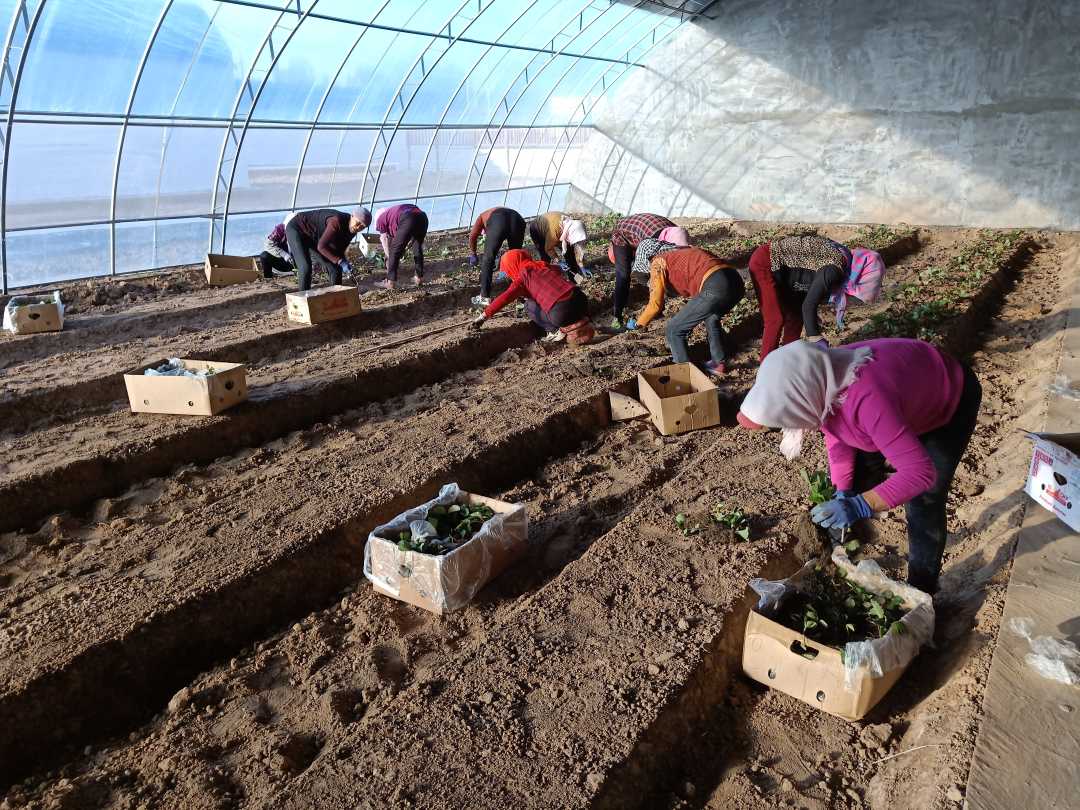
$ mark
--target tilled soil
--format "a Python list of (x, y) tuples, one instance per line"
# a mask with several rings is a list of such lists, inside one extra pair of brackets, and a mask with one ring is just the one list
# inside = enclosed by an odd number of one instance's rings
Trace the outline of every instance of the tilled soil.
[[(842, 780), (870, 801), (849, 736), (813, 738), (832, 727), (855, 728), (744, 682), (736, 674), (748, 578), (791, 571), (802, 484), (776, 452), (776, 440), (724, 427), (664, 440), (642, 422), (605, 426), (602, 391), (666, 355), (659, 332), (625, 336), (579, 351), (533, 347), (507, 323), (510, 345), (477, 351), (458, 336), (446, 339), (445, 352), (470, 353), (470, 364), (327, 412), (324, 423), (181, 468), (164, 477), (133, 476), (131, 489), (70, 514), (0, 537), (0, 639), (6, 668), (0, 713), (53, 729), (55, 740), (99, 738), (159, 714), (127, 740), (89, 749), (49, 779), (21, 784), (6, 797), (10, 806), (111, 807), (658, 806), (669, 801), (744, 807), (807, 803), (816, 794), (777, 764), (764, 763), (741, 738), (756, 729), (754, 703), (773, 706), (772, 729), (806, 728), (810, 768), (826, 747), (842, 752), (828, 778), (828, 802), (852, 801)], [(529, 504), (531, 550), (463, 611), (440, 618), (378, 596), (359, 578), (365, 532), (448, 481)], [(745, 764), (732, 762), (710, 801), (722, 758), (697, 756), (690, 742), (730, 685), (732, 737)], [(671, 522), (675, 512), (701, 513), (720, 501), (736, 503), (755, 515), (749, 544), (714, 531), (683, 538)], [(349, 351), (314, 346), (311, 351), (270, 357), (260, 369), (285, 396), (291, 377), (300, 389)], [(922, 233), (924, 248), (890, 269), (890, 283), (912, 277), (972, 235), (939, 229)], [(1008, 299), (1011, 303), (1031, 278), (1033, 296), (1047, 295), (1060, 245), (1048, 245)], [(721, 389), (732, 398), (752, 384), (757, 346), (748, 345)], [(884, 521), (874, 557), (904, 551), (902, 520)], [(911, 786), (898, 776), (873, 788), (897, 805)], [(964, 475), (956, 485), (965, 506), (979, 496)], [(972, 556), (987, 544), (981, 529), (963, 541)], [(114, 688), (96, 712), (78, 703), (101, 699), (106, 676)], [(857, 307), (848, 314), (852, 330), (875, 310)], [(823, 467), (822, 450), (814, 447), (804, 464)], [(86, 420), (129, 421), (119, 410)], [(966, 645), (972, 636), (961, 621), (956, 631)], [(888, 701), (915, 682), (909, 675)], [(945, 663), (936, 678), (950, 682)]]

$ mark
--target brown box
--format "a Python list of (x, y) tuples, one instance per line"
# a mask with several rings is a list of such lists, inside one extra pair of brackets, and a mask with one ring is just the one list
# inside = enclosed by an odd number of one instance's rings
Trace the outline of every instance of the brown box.
[(64, 308), (58, 291), (33, 295), (12, 296), (4, 308), (3, 327), (14, 334), (21, 335), (45, 332), (62, 331), (64, 323)]
[(205, 263), (205, 273), (208, 283), (212, 286), (222, 286), (255, 281), (261, 277), (261, 272), (254, 257), (245, 257), (211, 253), (207, 255)]
[(287, 319), (292, 322), (311, 325), (354, 316), (361, 312), (361, 304), (358, 290), (355, 286), (336, 285), (299, 292), (286, 294)]
[(716, 387), (704, 373), (691, 363), (684, 363), (665, 366), (640, 372), (638, 376), (639, 401), (649, 410), (653, 422), (662, 435), (679, 434), (694, 430), (718, 425), (720, 421), (718, 391)]
[(132, 412), (190, 415), (215, 415), (247, 399), (246, 367), (242, 364), (182, 359), (184, 366), (192, 370), (213, 369), (214, 373), (200, 377), (177, 376), (146, 376), (143, 372), (148, 368), (155, 368), (167, 361), (157, 361), (124, 376)]
[[(447, 554), (439, 556), (400, 550), (397, 543), (370, 533), (365, 551), (365, 573), (377, 592), (438, 614), (458, 609), (468, 603), (482, 587), (522, 554), (527, 546), (527, 518), (524, 504), (514, 504), (464, 492), (453, 502), (488, 505), (502, 520), (499, 532), (485, 531), (484, 527), (466, 543)], [(407, 526), (406, 518), (403, 514), (382, 529), (386, 529), (397, 523)], [(490, 529), (494, 518), (484, 525)]]

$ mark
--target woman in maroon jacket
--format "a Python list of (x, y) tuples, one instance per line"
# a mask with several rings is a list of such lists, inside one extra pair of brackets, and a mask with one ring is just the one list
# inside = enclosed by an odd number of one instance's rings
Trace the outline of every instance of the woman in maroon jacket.
[(525, 297), (526, 314), (546, 332), (545, 342), (558, 342), (565, 339), (572, 345), (587, 343), (596, 334), (588, 316), (588, 302), (585, 294), (557, 269), (544, 262), (536, 260), (524, 249), (509, 250), (503, 257), (499, 268), (511, 278), (511, 286), (485, 308), (484, 312), (473, 321), (472, 328), (480, 329), (485, 321), (515, 299)]

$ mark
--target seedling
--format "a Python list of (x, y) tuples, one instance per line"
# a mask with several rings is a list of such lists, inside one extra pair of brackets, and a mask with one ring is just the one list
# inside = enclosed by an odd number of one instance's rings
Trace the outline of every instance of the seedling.
[(901, 635), (907, 630), (900, 620), (905, 612), (902, 598), (888, 591), (878, 595), (849, 580), (842, 570), (834, 566), (817, 565), (798, 593), (789, 597), (783, 605), (778, 620), (786, 626), (801, 632), (808, 638), (832, 646), (842, 646), (850, 642), (881, 638), (890, 632)]
[(737, 507), (730, 507), (726, 504), (717, 503), (709, 514), (717, 524), (727, 527), (738, 537), (745, 541), (750, 539), (750, 520), (743, 510)]
[(836, 491), (830, 480), (826, 471), (818, 470), (810, 473), (804, 468), (800, 470), (801, 476), (808, 488), (810, 501), (816, 505), (830, 500), (835, 497)]
[(434, 555), (442, 555), (454, 550), (470, 540), (485, 523), (494, 516), (494, 512), (490, 507), (483, 505), (453, 504), (448, 506), (438, 505), (431, 508), (427, 516), (427, 522), (432, 531), (415, 536), (409, 531), (399, 532), (397, 539), (399, 548), (403, 551), (412, 551)]
[(674, 518), (674, 523), (683, 536), (689, 536), (700, 533), (701, 529), (701, 525), (694, 523), (692, 524), (684, 513), (678, 513)]

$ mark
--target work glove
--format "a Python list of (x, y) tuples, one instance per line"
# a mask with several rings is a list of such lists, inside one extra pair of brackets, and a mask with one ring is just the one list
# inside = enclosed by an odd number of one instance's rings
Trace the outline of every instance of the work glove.
[(817, 336), (815, 337), (808, 337), (804, 339), (814, 347), (822, 349), (829, 349), (830, 346), (827, 340), (824, 336)]
[(481, 329), (483, 325), (487, 318), (486, 314), (481, 314), (472, 321), (470, 325), (470, 329), (477, 331)]
[(631, 318), (625, 322), (625, 329), (629, 331), (635, 330), (638, 326), (636, 318)]
[(471, 254), (468, 259), (468, 262), (471, 267), (477, 266), (478, 262), (478, 258), (476, 254)]
[(813, 522), (825, 528), (839, 527), (843, 528), (851, 525), (859, 519), (868, 518), (872, 515), (872, 509), (861, 494), (847, 499), (836, 498), (818, 505), (811, 510), (811, 518)]
[(857, 493), (853, 490), (837, 490), (835, 496), (836, 499), (850, 499)]
[(347, 259), (343, 259), (339, 262), (339, 266), (344, 274), (352, 276), (353, 269), (350, 263)]

